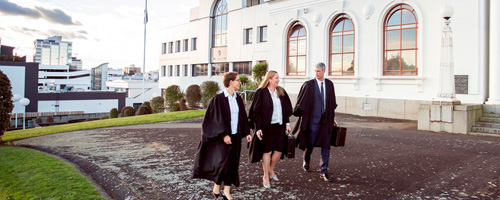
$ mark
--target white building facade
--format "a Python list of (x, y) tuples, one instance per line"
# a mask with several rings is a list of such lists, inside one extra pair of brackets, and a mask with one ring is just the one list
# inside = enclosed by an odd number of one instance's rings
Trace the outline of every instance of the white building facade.
[[(500, 9), (499, 1), (480, 0), (476, 1), (462, 0), (451, 1), (421, 0), (382, 0), (378, 1), (330, 0), (305, 1), (301, 0), (272, 0), (258, 1), (236, 0), (202, 0), (199, 7), (191, 9), (191, 18), (189, 23), (166, 29), (162, 44), (159, 69), (160, 77), (159, 83), (161, 90), (173, 84), (179, 85), (183, 91), (191, 84), (200, 84), (207, 80), (218, 81), (222, 88), (221, 74), (226, 71), (237, 71), (241, 62), (249, 62), (251, 67), (260, 61), (267, 61), (270, 69), (280, 73), (281, 83), (294, 101), (302, 83), (314, 77), (314, 65), (321, 61), (327, 65), (326, 77), (334, 82), (338, 106), (337, 111), (364, 116), (375, 116), (417, 120), (420, 105), (429, 104), (437, 97), (439, 80), (443, 19), (440, 12), (442, 6), (449, 5), (455, 10), (451, 20), (454, 42), (454, 68), (457, 90), (456, 98), (464, 104), (499, 104), (500, 92), (498, 81), (500, 76), (499, 39), (491, 36), (500, 34), (500, 25), (497, 16)], [(219, 23), (219, 16), (224, 16)], [(224, 8), (220, 11), (221, 3)]]
[(33, 62), (36, 62), (42, 65), (64, 65), (72, 63), (72, 42), (68, 41), (62, 41), (62, 36), (54, 36), (46, 39), (37, 39), (34, 43), (34, 47), (35, 53), (33, 57)]

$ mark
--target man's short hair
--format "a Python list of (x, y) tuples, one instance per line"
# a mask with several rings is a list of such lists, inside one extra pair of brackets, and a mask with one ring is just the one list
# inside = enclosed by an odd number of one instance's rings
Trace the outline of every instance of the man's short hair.
[(323, 70), (324, 72), (326, 68), (326, 67), (324, 63), (320, 62), (316, 64), (316, 68), (319, 68)]

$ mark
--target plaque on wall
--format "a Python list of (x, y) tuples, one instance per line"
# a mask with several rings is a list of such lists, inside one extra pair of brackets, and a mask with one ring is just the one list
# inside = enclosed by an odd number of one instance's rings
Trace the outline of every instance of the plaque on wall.
[(468, 94), (468, 75), (455, 75), (455, 93), (458, 94)]

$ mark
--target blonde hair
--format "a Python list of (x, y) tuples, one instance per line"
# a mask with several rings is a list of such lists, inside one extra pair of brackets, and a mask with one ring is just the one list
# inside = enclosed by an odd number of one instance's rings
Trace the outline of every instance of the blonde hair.
[[(273, 70), (271, 70), (267, 72), (264, 79), (262, 81), (259, 87), (260, 88), (267, 88), (269, 84), (269, 80), (275, 76), (275, 75), (279, 73)], [(283, 96), (285, 92), (283, 88), (279, 86), (276, 87), (276, 88), (278, 92), (278, 96)]]

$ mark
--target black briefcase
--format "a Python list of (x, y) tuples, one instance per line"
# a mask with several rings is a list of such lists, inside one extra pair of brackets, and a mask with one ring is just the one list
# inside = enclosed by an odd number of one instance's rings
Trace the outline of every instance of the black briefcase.
[(344, 127), (334, 126), (331, 136), (331, 146), (337, 147), (341, 147), (345, 146), (346, 134), (347, 129)]
[(287, 134), (287, 157), (290, 158), (294, 158), (295, 156), (296, 140), (296, 138), (291, 134)]

